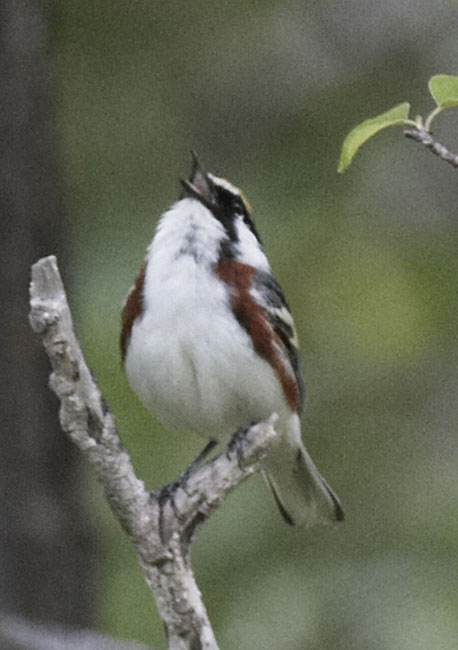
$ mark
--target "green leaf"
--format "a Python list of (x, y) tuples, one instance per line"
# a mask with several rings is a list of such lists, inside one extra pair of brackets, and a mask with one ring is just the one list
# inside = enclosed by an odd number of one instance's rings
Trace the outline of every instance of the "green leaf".
[(442, 74), (431, 77), (429, 81), (429, 89), (431, 94), (439, 107), (443, 108), (458, 105), (458, 76), (455, 76)]
[(343, 143), (338, 167), (338, 173), (344, 172), (350, 165), (354, 156), (360, 147), (370, 138), (378, 132), (383, 129), (390, 126), (407, 125), (411, 123), (408, 118), (410, 109), (410, 103), (404, 102), (381, 114), (373, 118), (364, 121), (350, 131)]

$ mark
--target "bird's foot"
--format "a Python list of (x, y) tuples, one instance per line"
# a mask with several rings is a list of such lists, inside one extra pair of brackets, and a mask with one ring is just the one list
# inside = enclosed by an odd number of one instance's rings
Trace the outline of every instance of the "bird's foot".
[(183, 489), (188, 495), (186, 488), (187, 483), (190, 477), (196, 470), (200, 466), (202, 462), (210, 452), (217, 444), (216, 440), (210, 440), (189, 465), (175, 480), (163, 486), (156, 495), (161, 508), (162, 510), (168, 501), (177, 516), (177, 511), (175, 499), (176, 492), (180, 489)]

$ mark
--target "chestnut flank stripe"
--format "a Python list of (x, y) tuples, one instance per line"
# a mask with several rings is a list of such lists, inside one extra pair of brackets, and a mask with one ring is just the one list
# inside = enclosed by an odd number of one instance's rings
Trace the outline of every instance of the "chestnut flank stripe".
[(143, 305), (143, 290), (146, 262), (141, 267), (136, 278), (135, 283), (128, 295), (125, 303), (123, 307), (121, 316), (122, 326), (120, 338), (120, 344), (122, 360), (124, 361), (126, 356), (127, 348), (130, 337), (133, 324), (136, 318), (142, 313)]
[(252, 278), (258, 272), (252, 266), (231, 260), (223, 259), (217, 264), (216, 273), (231, 289), (231, 304), (233, 312), (239, 323), (247, 332), (251, 338), (255, 351), (271, 364), (281, 384), (287, 403), (293, 411), (297, 411), (299, 404), (299, 389), (295, 378), (284, 361), (280, 352), (283, 347), (282, 342), (266, 318), (265, 311), (252, 297), (250, 293)]

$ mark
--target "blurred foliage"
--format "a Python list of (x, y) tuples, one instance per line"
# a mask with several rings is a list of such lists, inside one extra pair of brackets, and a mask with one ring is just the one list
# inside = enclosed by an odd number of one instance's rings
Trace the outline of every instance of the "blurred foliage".
[[(55, 58), (56, 97), (72, 259), (63, 272), (73, 289), (70, 297), (82, 343), (139, 473), (152, 488), (176, 476), (202, 446), (203, 440), (163, 429), (128, 390), (118, 355), (119, 311), (153, 232), (155, 220), (178, 195), (178, 177), (188, 174), (191, 146), (211, 171), (227, 177), (246, 191), (274, 270), (286, 292), (298, 326), (309, 393), (303, 432), (313, 457), (343, 501), (348, 521), (340, 528), (305, 531), (284, 526), (260, 477), (253, 478), (233, 495), (203, 530), (194, 552), (194, 567), (222, 649), (285, 647), (289, 650), (454, 650), (458, 639), (456, 560), (458, 549), (457, 358), (458, 221), (456, 206), (457, 173), (393, 132), (367, 145), (355, 161), (351, 173), (339, 178), (335, 170), (342, 139), (353, 125), (408, 97), (423, 111), (425, 80), (438, 71), (456, 72), (458, 6), (453, 2), (349, 0), (231, 2), (225, 3), (183, 2), (56, 0), (49, 3), (50, 38)], [(99, 488), (88, 475), (88, 499), (99, 534), (105, 574), (100, 593), (100, 626), (108, 632), (164, 646), (162, 627), (132, 551), (106, 507)], [(440, 127), (451, 149), (458, 146), (456, 116), (442, 118)]]

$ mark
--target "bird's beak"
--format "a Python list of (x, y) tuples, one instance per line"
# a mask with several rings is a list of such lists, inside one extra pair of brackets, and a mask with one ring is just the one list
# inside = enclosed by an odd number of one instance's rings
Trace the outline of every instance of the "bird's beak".
[(198, 159), (196, 153), (192, 150), (192, 168), (189, 180), (183, 179), (180, 181), (184, 191), (183, 196), (197, 199), (206, 207), (211, 210), (215, 205), (215, 190), (213, 182), (203, 168)]

